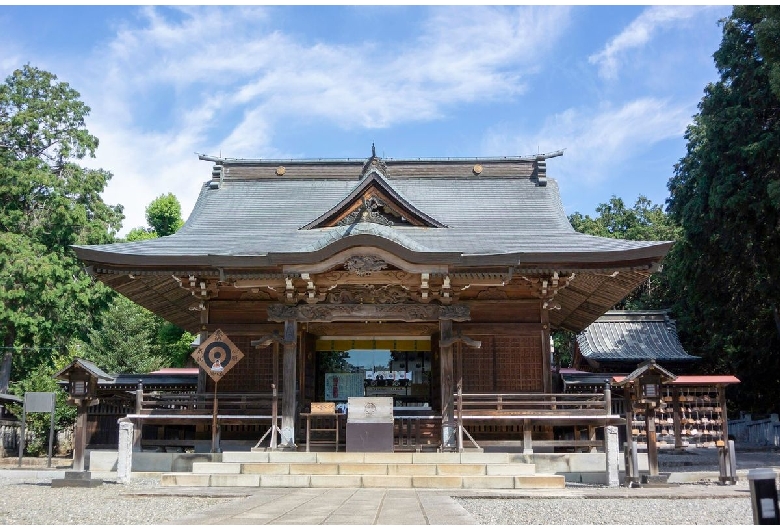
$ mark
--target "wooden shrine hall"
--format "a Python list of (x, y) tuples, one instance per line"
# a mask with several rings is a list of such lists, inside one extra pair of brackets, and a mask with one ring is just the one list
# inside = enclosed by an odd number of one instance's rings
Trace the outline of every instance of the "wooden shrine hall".
[[(427, 442), (415, 441), (440, 450), (460, 450), (470, 442), (522, 440), (526, 450), (554, 426), (580, 423), (603, 426), (621, 421), (609, 409), (609, 387), (583, 399), (553, 393), (550, 339), (552, 329), (582, 331), (647, 279), (659, 266), (672, 243), (608, 239), (576, 233), (567, 220), (556, 181), (548, 176), (547, 162), (563, 152), (523, 157), (423, 159), (403, 160), (377, 157), (374, 150), (368, 159), (248, 160), (199, 156), (214, 165), (188, 220), (175, 235), (145, 241), (74, 247), (93, 277), (163, 318), (206, 339), (219, 330), (244, 357), (218, 381), (218, 394), (228, 396), (279, 393), (280, 449), (295, 449), (307, 439), (305, 415), (313, 413), (312, 404), (333, 403), (338, 414), (354, 397), (391, 399), (396, 440), (408, 423), (434, 422)], [(204, 395), (215, 392), (215, 382), (201, 368), (197, 392)]]

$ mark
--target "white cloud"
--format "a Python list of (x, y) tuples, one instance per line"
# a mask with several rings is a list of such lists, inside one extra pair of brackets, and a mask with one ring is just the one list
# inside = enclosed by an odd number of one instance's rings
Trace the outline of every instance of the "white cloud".
[(627, 56), (631, 50), (641, 48), (653, 39), (656, 34), (675, 25), (686, 22), (706, 9), (711, 9), (706, 6), (678, 6), (668, 5), (650, 7), (645, 10), (624, 29), (621, 33), (610, 40), (601, 51), (588, 57), (589, 63), (598, 66), (600, 77), (607, 79), (616, 79), (622, 61), (627, 60)]
[(556, 178), (560, 180), (594, 184), (615, 177), (615, 169), (639, 154), (650, 150), (653, 145), (666, 140), (682, 137), (694, 108), (655, 98), (644, 98), (632, 101), (620, 107), (589, 110), (579, 109), (568, 109), (547, 119), (540, 129), (531, 134), (516, 135), (494, 131), (485, 138), (483, 151), (493, 153), (516, 153), (521, 156), (535, 153), (538, 145), (541, 153), (566, 148), (565, 156), (556, 163)]
[(533, 73), (568, 25), (568, 8), (468, 8), (419, 10), (431, 18), (421, 23), (420, 37), (386, 47), (371, 40), (371, 33), (351, 44), (306, 43), (278, 28), (266, 8), (225, 9), (212, 7), (179, 9), (174, 16), (158, 8), (146, 7), (140, 11), (140, 23), (128, 24), (81, 69), (84, 82), (83, 98), (94, 109), (88, 125), (101, 142), (97, 160), (89, 163), (111, 170), (115, 175), (104, 196), (107, 202), (125, 204), (126, 219), (123, 232), (145, 223), (144, 206), (161, 193), (173, 192), (182, 202), (185, 218), (193, 207), (200, 183), (208, 177), (208, 167), (194, 156), (194, 151), (240, 158), (291, 156), (274, 147), (274, 131), (288, 123), (327, 122), (346, 128), (378, 128), (439, 118), (460, 102), (509, 100), (524, 91), (528, 75)]

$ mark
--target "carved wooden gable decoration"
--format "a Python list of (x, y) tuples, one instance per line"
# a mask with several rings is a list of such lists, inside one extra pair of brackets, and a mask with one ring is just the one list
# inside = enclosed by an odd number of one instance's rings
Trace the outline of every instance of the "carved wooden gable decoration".
[(366, 165), (363, 178), (356, 188), (337, 204), (315, 220), (300, 228), (304, 230), (350, 225), (362, 222), (374, 223), (389, 226), (405, 226), (414, 227), (445, 228), (446, 226), (419, 210), (393, 188), (383, 176), (380, 164), (372, 159)]

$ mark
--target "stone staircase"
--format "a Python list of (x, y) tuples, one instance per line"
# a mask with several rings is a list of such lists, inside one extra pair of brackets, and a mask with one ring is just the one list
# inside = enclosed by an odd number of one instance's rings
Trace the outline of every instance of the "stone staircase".
[(561, 475), (535, 473), (535, 464), (517, 463), (512, 453), (374, 453), (296, 452), (224, 452), (221, 462), (192, 462), (192, 472), (162, 474), (161, 486), (261, 487), (328, 488), (427, 488), (450, 489), (561, 489), (565, 487), (565, 478)]

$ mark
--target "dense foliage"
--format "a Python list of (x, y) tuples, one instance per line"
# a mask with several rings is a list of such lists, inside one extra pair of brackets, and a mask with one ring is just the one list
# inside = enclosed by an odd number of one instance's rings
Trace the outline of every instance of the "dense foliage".
[[(595, 209), (598, 214), (595, 218), (576, 212), (568, 217), (575, 231), (596, 236), (632, 240), (655, 241), (677, 241), (680, 230), (664, 211), (662, 206), (654, 204), (647, 198), (641, 195), (637, 199), (633, 207), (627, 207), (623, 200), (614, 196), (606, 203), (601, 204)], [(650, 277), (644, 284), (618, 304), (614, 309), (667, 309), (674, 296), (670, 291), (666, 265)], [(572, 359), (574, 335), (564, 331), (556, 331), (553, 335), (556, 354), (562, 366), (567, 366)], [(673, 250), (665, 260), (666, 264), (676, 258)]]
[(780, 164), (780, 11), (776, 6), (736, 6), (731, 16), (723, 22), (723, 40), (714, 57), (721, 80), (707, 86), (697, 114), (686, 132), (687, 153), (677, 166), (669, 184), (668, 212), (683, 230), (671, 276), (672, 287), (678, 294), (675, 310), (682, 339), (691, 353), (703, 356), (708, 370), (735, 374), (744, 381), (737, 389), (736, 399), (741, 409), (757, 412), (777, 411), (780, 400)]
[(82, 158), (93, 155), (99, 141), (87, 131), (84, 120), (90, 109), (78, 99), (79, 94), (66, 83), (57, 81), (56, 76), (28, 65), (12, 73), (0, 87), (0, 333), (2, 337), (3, 361), (0, 365), (0, 391), (5, 391), (11, 379), (19, 379), (42, 363), (51, 364), (50, 355), (51, 347), (63, 351), (72, 336), (85, 336), (92, 327), (92, 316), (105, 306), (111, 295), (107, 287), (91, 282), (69, 246), (75, 244), (93, 244), (110, 242), (121, 225), (122, 207), (105, 205), (100, 195), (111, 176), (109, 172), (81, 167), (76, 163)]
[[(627, 207), (622, 199), (613, 196), (608, 203), (602, 203), (596, 209), (599, 215), (595, 218), (576, 212), (569, 216), (569, 221), (577, 231), (591, 235), (630, 240), (653, 241), (676, 241), (679, 237), (680, 229), (664, 211), (662, 206), (654, 204), (644, 196), (640, 195), (632, 208)], [(646, 283), (616, 306), (615, 309), (666, 309), (671, 302), (671, 296), (665, 264), (659, 272), (652, 275)], [(675, 259), (676, 255), (672, 250), (665, 260), (666, 265)]]
[[(0, 340), (0, 392), (58, 391), (58, 422), (62, 427), (73, 420), (73, 410), (65, 405), (65, 398), (52, 376), (77, 356), (92, 359), (106, 371), (142, 371), (166, 365), (183, 365), (193, 337), (120, 296), (87, 275), (72, 250), (72, 245), (112, 243), (123, 219), (122, 206), (106, 205), (100, 197), (112, 175), (105, 170), (85, 168), (78, 163), (86, 157), (94, 157), (99, 141), (86, 129), (85, 120), (91, 109), (81, 101), (78, 92), (52, 74), (28, 65), (14, 71), (0, 86)], [(147, 212), (154, 236), (176, 229), (182, 225), (179, 202), (171, 195), (159, 197)], [(34, 420), (30, 426), (45, 441), (49, 423)], [(132, 347), (137, 340), (144, 348)]]

